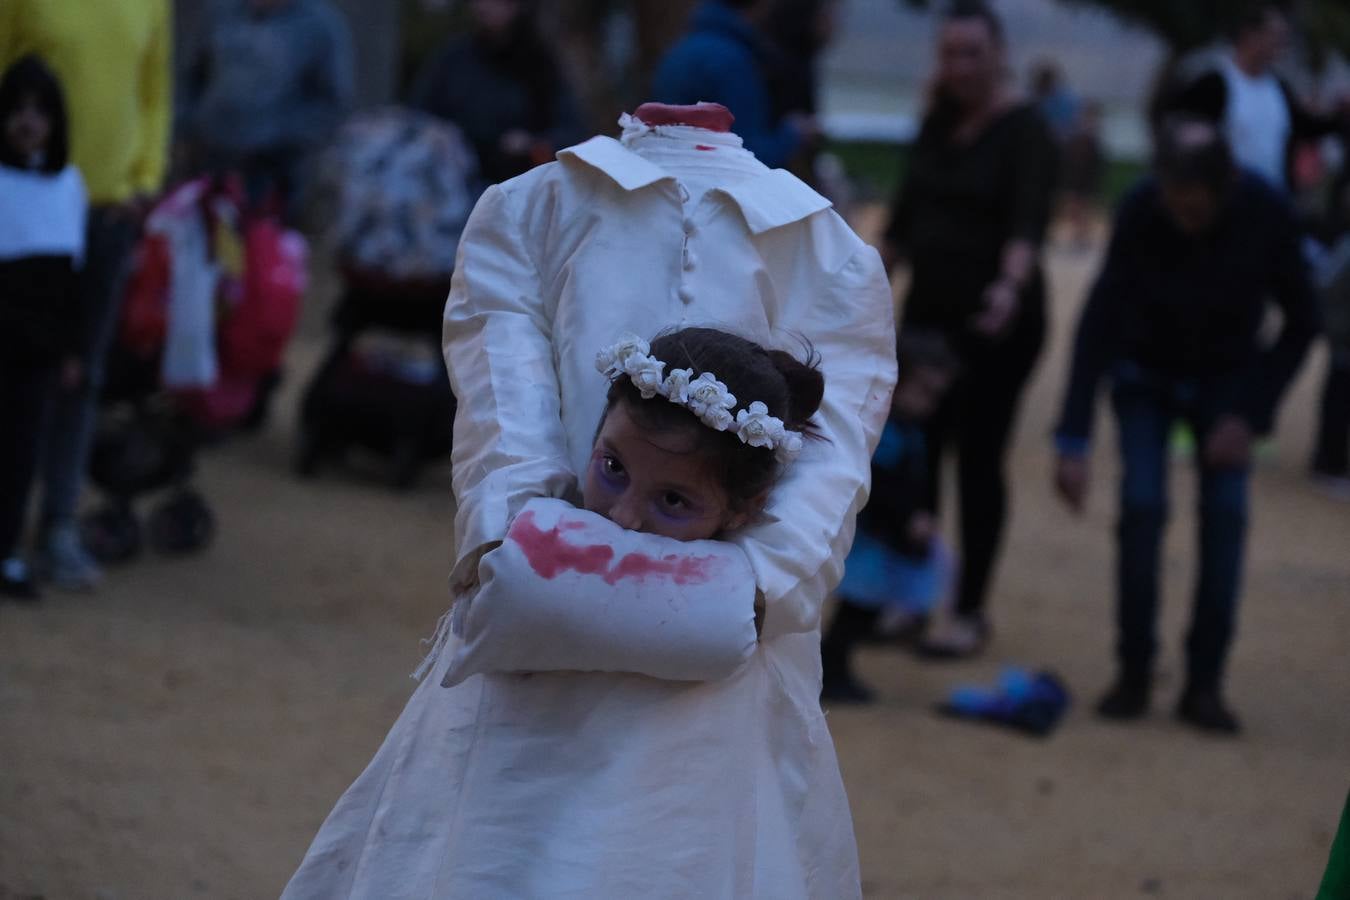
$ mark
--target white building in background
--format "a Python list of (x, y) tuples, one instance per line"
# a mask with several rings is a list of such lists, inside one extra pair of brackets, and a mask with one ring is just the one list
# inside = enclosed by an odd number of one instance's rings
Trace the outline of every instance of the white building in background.
[[(1014, 77), (1024, 86), (1032, 63), (1047, 57), (1059, 62), (1069, 86), (1077, 95), (1102, 101), (1106, 112), (1104, 140), (1111, 154), (1129, 158), (1143, 158), (1148, 151), (1144, 110), (1152, 83), (1165, 54), (1163, 44), (1147, 32), (1125, 26), (1109, 14), (1049, 0), (993, 0), (1007, 28)], [(899, 0), (843, 0), (838, 34), (822, 64), (822, 105), (825, 129), (831, 136), (842, 139), (904, 141), (912, 138), (921, 114), (924, 84), (932, 70), (936, 12), (913, 12)]]

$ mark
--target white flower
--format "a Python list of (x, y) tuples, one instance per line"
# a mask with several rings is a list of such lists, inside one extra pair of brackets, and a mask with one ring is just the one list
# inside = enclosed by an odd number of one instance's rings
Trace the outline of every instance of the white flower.
[[(736, 399), (728, 390), (725, 384), (717, 380), (711, 372), (704, 372), (689, 384), (687, 405), (690, 410), (712, 427), (716, 427), (709, 420), (710, 415), (714, 421), (722, 421), (723, 417), (712, 411), (719, 409), (726, 413), (726, 421), (734, 421), (729, 412), (736, 405)], [(725, 425), (717, 430), (726, 430)]]
[(641, 338), (631, 334), (626, 334), (614, 345), (597, 353), (596, 360), (596, 369), (611, 379), (626, 371), (626, 365), (630, 357), (636, 355), (646, 357), (650, 351), (650, 344)]
[(673, 403), (682, 405), (687, 404), (689, 397), (689, 387), (694, 374), (692, 369), (674, 369), (667, 376), (659, 392)]
[(734, 424), (734, 419), (729, 410), (718, 406), (711, 406), (700, 417), (701, 421), (709, 427), (717, 431), (730, 431)]
[(785, 427), (780, 419), (770, 416), (766, 404), (756, 400), (746, 409), (742, 409), (736, 416), (736, 432), (741, 441), (752, 447), (772, 449), (785, 439)]
[(803, 439), (797, 432), (787, 431), (784, 439), (780, 444), (777, 451), (782, 461), (789, 462), (796, 458), (803, 449)]
[(663, 371), (666, 364), (650, 356), (642, 356), (634, 353), (626, 359), (625, 366), (625, 371), (634, 385), (639, 389), (642, 400), (651, 399), (661, 392), (663, 385)]

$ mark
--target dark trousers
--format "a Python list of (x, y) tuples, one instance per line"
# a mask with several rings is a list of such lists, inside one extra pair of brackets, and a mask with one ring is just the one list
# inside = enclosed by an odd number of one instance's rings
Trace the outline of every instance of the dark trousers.
[(823, 677), (826, 682), (837, 682), (851, 677), (851, 664), (852, 654), (857, 645), (865, 641), (874, 631), (881, 609), (853, 603), (845, 597), (839, 599), (829, 626), (822, 636), (822, 663)]
[(137, 231), (135, 223), (117, 211), (98, 206), (90, 211), (84, 267), (80, 282), (81, 300), (88, 327), (80, 354), (84, 375), (80, 386), (57, 389), (47, 424), (42, 474), (44, 486), (42, 518), (46, 527), (73, 523), (84, 480), (96, 422), (97, 401), (103, 385), (106, 357), (116, 335), (121, 311), (123, 287)]
[(1316, 473), (1336, 477), (1350, 477), (1350, 348), (1333, 348), (1321, 399), (1320, 418), (1313, 467)]
[(1168, 469), (1171, 434), (1176, 421), (1185, 421), (1196, 435), (1199, 478), (1199, 568), (1190, 627), (1186, 645), (1189, 683), (1196, 687), (1218, 687), (1234, 631), (1247, 528), (1249, 470), (1245, 468), (1217, 468), (1203, 462), (1203, 442), (1230, 394), (1226, 388), (1157, 376), (1128, 367), (1117, 376), (1114, 397), (1123, 465), (1118, 530), (1118, 658), (1126, 677), (1147, 677), (1157, 652), (1156, 622), (1158, 613), (1161, 544), (1168, 515)]
[(1044, 338), (1044, 321), (1038, 305), (1027, 310), (1028, 317), (1009, 338), (1000, 343), (962, 352), (964, 371), (928, 425), (926, 437), (930, 470), (931, 509), (938, 511), (943, 451), (953, 445), (957, 455), (961, 545), (956, 611), (965, 617), (981, 616), (1004, 533), (1008, 507), (1006, 456), (1013, 437), (1021, 397), (1039, 356)]
[(30, 490), (37, 464), (44, 420), (50, 399), (55, 370), (54, 364), (16, 359), (14, 354), (0, 348), (0, 434), (0, 561), (18, 554)]

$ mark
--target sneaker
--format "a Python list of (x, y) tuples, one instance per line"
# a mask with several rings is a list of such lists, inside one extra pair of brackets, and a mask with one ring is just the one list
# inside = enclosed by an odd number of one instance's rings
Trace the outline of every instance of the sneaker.
[(47, 579), (55, 586), (64, 590), (82, 591), (94, 589), (101, 581), (102, 573), (97, 564), (84, 547), (74, 525), (62, 525), (48, 530), (41, 547), (42, 561)]
[(1187, 688), (1180, 698), (1176, 714), (1178, 719), (1203, 731), (1214, 734), (1235, 736), (1241, 733), (1241, 725), (1235, 715), (1226, 707), (1218, 690), (1211, 688)]
[(1137, 720), (1145, 716), (1149, 709), (1151, 697), (1151, 685), (1148, 677), (1121, 676), (1101, 699), (1096, 708), (1098, 715), (1104, 718), (1119, 721), (1128, 721)]
[(982, 618), (957, 614), (943, 620), (939, 620), (917, 645), (916, 650), (920, 658), (939, 661), (957, 661), (975, 658), (984, 653), (990, 638), (990, 628)]
[(18, 557), (12, 557), (0, 563), (0, 596), (23, 602), (32, 602), (41, 599), (41, 593), (26, 562)]

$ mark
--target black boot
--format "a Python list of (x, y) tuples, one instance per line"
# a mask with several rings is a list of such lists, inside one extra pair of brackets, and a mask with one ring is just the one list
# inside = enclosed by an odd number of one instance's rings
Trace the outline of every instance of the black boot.
[(841, 704), (855, 703), (862, 704), (873, 702), (876, 693), (856, 678), (852, 672), (851, 657), (854, 647), (871, 634), (879, 614), (878, 610), (857, 605), (842, 599), (837, 606), (833, 620), (822, 642), (822, 660), (823, 678), (821, 700)]
[(1202, 684), (1191, 684), (1186, 687), (1179, 701), (1176, 714), (1178, 719), (1203, 731), (1214, 734), (1235, 736), (1241, 733), (1241, 725), (1235, 715), (1227, 707), (1217, 686)]
[(1120, 721), (1138, 720), (1148, 713), (1151, 697), (1151, 677), (1147, 672), (1124, 670), (1097, 705), (1097, 714), (1104, 718)]

